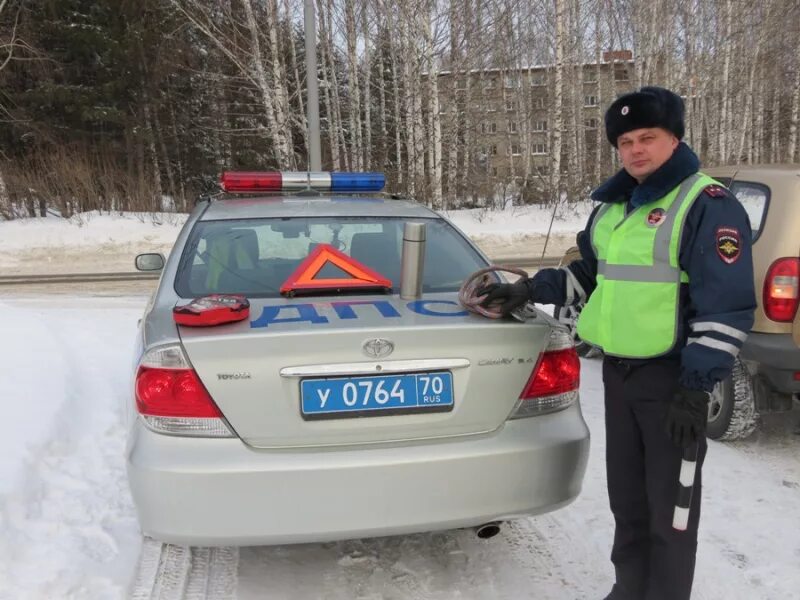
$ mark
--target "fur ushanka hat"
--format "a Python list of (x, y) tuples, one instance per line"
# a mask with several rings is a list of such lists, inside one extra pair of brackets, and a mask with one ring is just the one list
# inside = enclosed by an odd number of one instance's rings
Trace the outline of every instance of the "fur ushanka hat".
[(605, 116), (605, 123), (607, 138), (612, 145), (616, 147), (619, 136), (630, 131), (642, 128), (659, 127), (671, 132), (680, 140), (683, 136), (685, 131), (684, 117), (685, 113), (684, 102), (678, 95), (666, 89), (652, 86), (646, 86), (637, 91), (626, 94), (616, 99), (607, 110)]

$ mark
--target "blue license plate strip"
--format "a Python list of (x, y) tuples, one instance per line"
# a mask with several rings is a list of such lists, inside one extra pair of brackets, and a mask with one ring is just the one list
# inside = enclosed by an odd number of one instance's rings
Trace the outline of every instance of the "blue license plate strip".
[(353, 377), (303, 379), (301, 383), (301, 414), (306, 420), (320, 419), (366, 417), (425, 412), (450, 412), (454, 407), (452, 373), (445, 371), (439, 372)]

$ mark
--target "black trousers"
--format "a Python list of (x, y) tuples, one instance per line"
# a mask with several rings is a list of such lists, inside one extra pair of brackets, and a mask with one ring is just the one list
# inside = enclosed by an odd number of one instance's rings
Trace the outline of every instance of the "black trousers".
[(707, 449), (705, 438), (700, 443), (689, 523), (686, 532), (672, 529), (673, 514), (679, 488), (679, 475), (683, 451), (672, 443), (665, 430), (665, 414), (677, 387), (680, 367), (677, 360), (655, 360), (635, 364), (606, 357), (603, 364), (605, 392), (606, 459), (609, 499), (616, 526), (611, 558), (616, 572), (616, 582), (608, 598), (612, 600), (686, 600), (690, 598), (695, 565), (701, 493), (701, 468)]

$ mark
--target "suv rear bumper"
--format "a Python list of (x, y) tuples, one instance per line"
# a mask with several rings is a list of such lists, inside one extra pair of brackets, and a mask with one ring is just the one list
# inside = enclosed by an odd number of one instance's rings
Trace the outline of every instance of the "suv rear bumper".
[(800, 348), (795, 343), (791, 334), (776, 334), (750, 333), (741, 351), (742, 360), (757, 363), (758, 373), (766, 379), (774, 390), (782, 393), (793, 394), (800, 393), (800, 381), (794, 378), (795, 373), (800, 372)]
[(282, 450), (262, 450), (248, 447), (238, 439), (206, 439), (174, 437), (153, 433), (137, 421), (128, 451), (127, 468), (131, 490), (143, 533), (164, 542), (195, 545), (254, 545), (328, 541), (474, 526), (491, 521), (551, 511), (572, 501), (579, 494), (588, 458), (589, 434), (578, 404), (554, 414), (509, 421), (492, 434), (464, 439), (408, 445)]

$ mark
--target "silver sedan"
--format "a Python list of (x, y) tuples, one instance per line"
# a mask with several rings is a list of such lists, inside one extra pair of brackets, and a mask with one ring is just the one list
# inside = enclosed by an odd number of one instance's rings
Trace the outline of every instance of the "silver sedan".
[[(142, 533), (165, 542), (198, 545), (250, 545), (315, 542), (475, 526), (554, 510), (571, 502), (580, 493), (590, 439), (578, 402), (579, 363), (570, 339), (542, 312), (524, 320), (491, 320), (465, 311), (458, 301), (458, 288), (471, 273), (488, 265), (486, 257), (450, 222), (420, 204), (374, 193), (356, 194), (324, 177), (322, 183), (310, 176), (299, 193), (285, 191), (307, 174), (282, 174), (282, 184), (270, 189), (268, 178), (228, 179), (228, 188), (240, 192), (197, 203), (166, 262), (157, 255), (137, 256), (138, 267), (163, 271), (140, 325), (135, 369), (135, 391), (130, 400), (127, 471)], [(420, 285), (413, 297), (401, 297), (403, 234), (407, 222), (424, 225), (425, 242)]]

